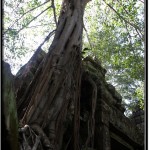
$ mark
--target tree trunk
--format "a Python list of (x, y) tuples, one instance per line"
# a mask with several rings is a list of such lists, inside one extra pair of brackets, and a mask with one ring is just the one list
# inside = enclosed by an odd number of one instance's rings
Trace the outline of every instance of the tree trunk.
[[(86, 0), (63, 0), (62, 7), (55, 36), (51, 46), (50, 45), (49, 51), (46, 57), (42, 62), (39, 67), (35, 75), (33, 80), (28, 89), (29, 92), (25, 92), (24, 101), (28, 101), (29, 104), (21, 121), (21, 125), (29, 124), (41, 137), (45, 146), (56, 150), (61, 148), (64, 130), (64, 124), (67, 115), (68, 109), (71, 109), (74, 114), (74, 129), (72, 137), (73, 137), (73, 145), (72, 149), (76, 150), (79, 149), (79, 128), (80, 120), (79, 122), (80, 110), (80, 94), (81, 72), (81, 58), (82, 40), (83, 18), (83, 14), (85, 6), (88, 1)], [(45, 135), (43, 130), (48, 130), (49, 133)], [(46, 137), (48, 135), (49, 139)]]

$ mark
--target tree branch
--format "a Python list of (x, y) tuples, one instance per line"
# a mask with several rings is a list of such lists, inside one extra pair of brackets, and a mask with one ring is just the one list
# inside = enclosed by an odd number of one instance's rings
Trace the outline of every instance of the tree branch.
[[(125, 8), (123, 4), (121, 4), (123, 8), (126, 13), (126, 14), (130, 15), (126, 9)], [(121, 1), (117, 0), (118, 2), (119, 4), (120, 2)]]
[(145, 36), (140, 32), (139, 34), (139, 31), (136, 29), (135, 29), (141, 40), (144, 41), (143, 37)]
[(39, 47), (42, 47), (46, 41), (48, 41), (53, 34), (54, 34), (56, 30), (53, 30), (53, 31), (49, 33), (42, 43), (41, 43)]
[(40, 142), (40, 136), (36, 136), (35, 144), (34, 145), (32, 149), (33, 150), (37, 150), (38, 146)]
[(41, 24), (38, 25), (26, 27), (27, 28), (36, 28), (42, 26), (47, 26), (51, 24), (56, 24), (54, 23), (50, 23), (52, 22), (44, 24), (39, 25)]
[[(143, 33), (142, 35), (141, 30), (138, 31), (138, 29), (136, 27), (135, 29), (138, 35), (141, 39), (141, 40), (145, 41), (144, 40), (142, 37)], [(129, 17), (130, 15), (128, 11), (127, 11), (123, 5), (122, 5), (124, 10), (128, 15)], [(119, 2), (121, 1), (117, 0), (119, 4)], [(139, 34), (141, 33), (141, 35)], [(130, 37), (131, 37), (131, 36), (130, 35)], [(140, 33), (139, 32), (140, 31)]]
[(18, 8), (21, 3), (21, 1), (16, 5), (18, 6), (14, 7), (11, 13), (12, 14), (16, 9), (17, 8)]
[(144, 5), (144, 1), (140, 0), (138, 1), (142, 2)]
[(57, 28), (58, 24), (56, 14), (55, 6), (54, 1), (55, 0), (52, 0), (52, 4), (51, 5), (53, 9), (54, 18), (56, 26)]
[[(110, 4), (109, 4), (105, 2), (107, 1), (103, 0), (107, 6), (109, 6), (120, 18), (121, 19), (125, 21), (125, 23), (126, 23), (135, 28), (135, 29), (137, 33), (137, 29), (141, 34), (142, 36), (142, 32), (140, 28), (136, 25), (130, 22), (120, 15)], [(138, 32), (138, 34), (139, 34), (139, 33)], [(140, 35), (140, 37), (141, 37), (141, 36)]]
[(38, 6), (31, 9), (26, 12), (19, 18), (14, 21), (13, 24), (8, 27), (8, 29), (2, 34), (6, 34), (9, 30), (9, 29), (13, 27), (15, 23), (16, 23), (28, 13), (40, 7), (49, 2), (50, 1), (47, 1)]
[(17, 31), (17, 34), (22, 30), (25, 28), (32, 22), (36, 19), (42, 14), (50, 8), (52, 6), (50, 6), (48, 7), (39, 14), (32, 19), (32, 20), (28, 22), (26, 26), (21, 28), (21, 29)]

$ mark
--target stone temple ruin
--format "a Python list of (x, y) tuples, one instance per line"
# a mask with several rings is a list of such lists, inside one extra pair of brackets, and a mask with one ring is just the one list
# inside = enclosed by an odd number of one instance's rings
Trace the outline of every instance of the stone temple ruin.
[[(87, 62), (85, 61), (86, 68), (88, 71), (90, 75), (97, 85), (98, 89), (97, 105), (96, 110), (96, 115), (95, 119), (96, 123), (95, 136), (95, 145), (96, 149), (103, 150), (140, 150), (144, 149), (144, 120), (140, 121), (139, 118), (137, 123), (137, 115), (135, 115), (137, 112), (134, 112), (133, 120), (131, 120), (124, 115), (125, 108), (121, 105), (122, 99), (121, 95), (117, 92), (113, 86), (109, 84), (105, 81), (105, 69), (102, 68), (101, 65), (96, 65), (94, 61), (91, 60)], [(143, 117), (144, 117), (144, 111), (140, 110), (139, 109), (138, 118)], [(140, 129), (137, 127), (141, 127)], [(85, 83), (82, 85), (84, 86)], [(87, 87), (86, 85), (85, 88)]]
[[(144, 112), (141, 110), (133, 113), (132, 119), (127, 118), (124, 114), (125, 108), (121, 105), (122, 99), (120, 94), (116, 91), (114, 87), (106, 82), (105, 77), (106, 69), (102, 68), (99, 62), (88, 57), (83, 60), (83, 72), (81, 86), (80, 111), (80, 144), (83, 150), (144, 150), (144, 120), (138, 119), (140, 118), (144, 119)], [(45, 55), (46, 54), (42, 51), (33, 56), (26, 65), (22, 67), (14, 78), (15, 87), (15, 91), (17, 96), (16, 103), (17, 103), (18, 119), (22, 118), (22, 114), (28, 104), (28, 102), (22, 100), (22, 94), (25, 90), (31, 81), (39, 64)], [(67, 120), (67, 129), (64, 134), (62, 145), (62, 149), (66, 149), (63, 146), (67, 144), (70, 134), (71, 136), (72, 128), (71, 119), (68, 119)], [(93, 86), (89, 79), (88, 80), (89, 76), (96, 84), (97, 88), (97, 98), (94, 104), (91, 100), (93, 95), (92, 90)], [(86, 144), (86, 149), (84, 146), (86, 142), (88, 143), (88, 134), (94, 132), (94, 138), (89, 140), (93, 141), (94, 149), (90, 148), (90, 144)], [(90, 129), (88, 125), (90, 118), (95, 121), (91, 121), (95, 125), (94, 130)], [(92, 117), (92, 108), (95, 107), (95, 115), (93, 119)], [(71, 150), (71, 141), (68, 145), (67, 150)], [(68, 113), (68, 118), (69, 118), (71, 113), (71, 109), (69, 115)], [(91, 132), (88, 130), (92, 130)]]

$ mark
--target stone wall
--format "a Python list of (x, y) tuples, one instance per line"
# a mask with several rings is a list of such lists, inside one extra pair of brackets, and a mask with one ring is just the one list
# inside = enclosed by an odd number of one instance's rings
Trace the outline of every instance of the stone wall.
[[(125, 147), (127, 147), (123, 149), (128, 149), (132, 150), (137, 149), (135, 150), (142, 149), (144, 146), (144, 137), (143, 133), (136, 125), (134, 121), (128, 118), (124, 115), (125, 108), (122, 106), (121, 101), (122, 103), (122, 98), (120, 94), (116, 91), (115, 87), (107, 83), (105, 79), (105, 69), (100, 66), (102, 65), (97, 63), (97, 67), (94, 63), (93, 60), (87, 59), (89, 60), (84, 62), (85, 69), (85, 73), (88, 73), (92, 78), (95, 82), (98, 88), (98, 92), (97, 103), (95, 118), (96, 122), (95, 139), (95, 148), (98, 149), (104, 150), (108, 150), (115, 149), (111, 146), (115, 146), (112, 143), (114, 140), (120, 144)], [(118, 149), (120, 149), (119, 146)]]
[(10, 66), (8, 63), (2, 62), (3, 73), (2, 88), (2, 102), (2, 125), (1, 129), (2, 133), (1, 137), (2, 141), (2, 145), (3, 149), (17, 150), (19, 149), (18, 134), (18, 122), (16, 104), (15, 98), (14, 83), (14, 77), (11, 73)]

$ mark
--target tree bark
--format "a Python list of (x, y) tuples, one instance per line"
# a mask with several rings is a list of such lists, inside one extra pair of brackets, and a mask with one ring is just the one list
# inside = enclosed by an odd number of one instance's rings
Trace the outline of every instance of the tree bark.
[[(55, 36), (51, 46), (50, 46), (48, 54), (39, 67), (31, 84), (29, 88), (30, 93), (25, 93), (24, 97), (26, 97), (25, 101), (29, 101), (29, 104), (21, 121), (22, 125), (28, 124), (33, 126), (33, 129), (36, 125), (37, 128), (35, 129), (38, 133), (37, 127), (38, 128), (41, 128), (39, 132), (45, 132), (41, 130), (49, 129), (49, 141), (44, 136), (43, 139), (45, 146), (52, 148), (56, 150), (61, 148), (61, 142), (63, 138), (60, 134), (63, 135), (63, 125), (66, 119), (67, 112), (70, 107), (70, 104), (73, 104), (74, 120), (74, 127), (73, 138), (74, 144), (72, 149), (76, 150), (79, 149), (79, 130), (80, 122), (79, 118), (80, 114), (80, 94), (81, 72), (81, 58), (82, 40), (83, 18), (83, 14), (85, 6), (88, 1), (86, 0), (63, 0), (62, 7)], [(53, 145), (52, 147), (49, 145)]]

